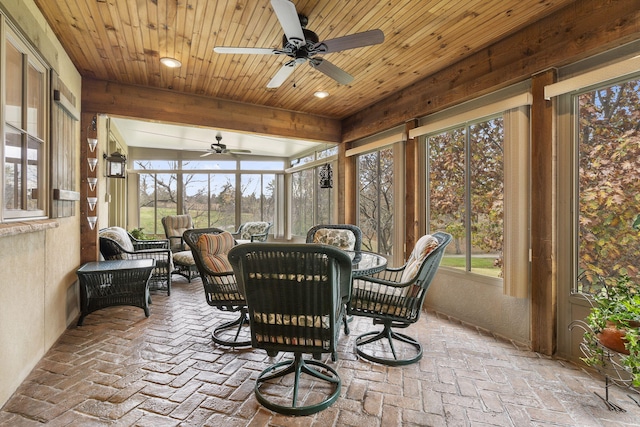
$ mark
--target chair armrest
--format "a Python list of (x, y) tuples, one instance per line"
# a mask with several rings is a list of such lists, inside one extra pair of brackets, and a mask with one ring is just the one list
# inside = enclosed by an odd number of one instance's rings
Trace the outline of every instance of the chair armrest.
[(169, 241), (170, 249), (171, 247), (172, 238), (180, 241), (179, 246), (180, 244), (180, 251), (188, 250), (188, 248), (186, 248), (184, 240), (182, 235), (177, 235), (173, 236), (168, 236), (167, 239)]
[(417, 278), (415, 277), (411, 280), (407, 282), (400, 282), (404, 268), (389, 268), (371, 276), (364, 276), (355, 280), (360, 280), (364, 281), (392, 287), (401, 288), (406, 287), (411, 285), (415, 282)]
[(137, 251), (141, 250), (154, 249), (169, 249), (169, 240), (162, 239), (164, 240), (138, 240), (132, 241), (135, 250)]
[(251, 242), (254, 242), (254, 239), (258, 239), (258, 241), (264, 241), (259, 239), (265, 239), (265, 241), (268, 234), (268, 232), (266, 232), (264, 233), (252, 234), (250, 238)]

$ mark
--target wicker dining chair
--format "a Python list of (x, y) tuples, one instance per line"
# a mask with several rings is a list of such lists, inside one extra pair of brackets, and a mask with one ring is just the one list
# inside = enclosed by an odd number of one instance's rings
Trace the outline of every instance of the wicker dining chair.
[[(258, 375), (254, 389), (257, 400), (268, 409), (288, 415), (308, 415), (321, 411), (335, 402), (340, 395), (341, 381), (336, 370), (319, 360), (305, 360), (302, 354), (312, 354), (315, 359), (320, 359), (322, 353), (330, 353), (333, 360), (337, 360), (337, 343), (344, 309), (343, 298), (348, 298), (351, 285), (351, 259), (347, 253), (337, 248), (325, 245), (311, 244), (248, 243), (233, 247), (228, 256), (237, 278), (240, 291), (246, 298), (251, 328), (251, 342), (253, 347), (266, 350), (269, 356), (276, 356), (278, 352), (293, 352), (295, 357), (274, 364)], [(301, 380), (301, 373), (311, 376), (312, 382)], [(293, 390), (284, 393), (283, 388), (291, 386)], [(291, 380), (283, 378), (293, 376)]]
[(344, 250), (360, 251), (362, 244), (362, 231), (358, 226), (350, 224), (322, 224), (311, 227), (308, 231), (306, 238), (306, 243), (320, 243), (332, 245)]
[(185, 241), (191, 250), (203, 284), (206, 300), (209, 305), (226, 312), (236, 312), (239, 316), (234, 320), (225, 322), (215, 328), (212, 333), (212, 340), (218, 344), (233, 347), (243, 347), (251, 345), (248, 328), (249, 324), (246, 308), (246, 302), (244, 298), (239, 292), (233, 270), (227, 259), (227, 253), (236, 244), (231, 233), (218, 228), (188, 229), (183, 235)]
[(356, 338), (356, 352), (362, 357), (368, 360), (391, 366), (405, 365), (418, 361), (423, 355), (422, 345), (416, 340), (407, 335), (394, 331), (394, 328), (405, 328), (418, 321), (427, 291), (436, 273), (445, 250), (451, 239), (451, 235), (441, 232), (437, 232), (432, 235), (421, 236), (404, 266), (397, 268), (388, 268), (371, 276), (365, 276), (354, 280), (351, 297), (348, 304), (348, 314), (373, 318), (373, 325), (382, 324), (384, 330), (366, 332)]
[(252, 222), (248, 222), (241, 224), (236, 232), (232, 233), (233, 237), (237, 240), (252, 242), (267, 242), (268, 234), (272, 226), (272, 222), (260, 221), (254, 221)]

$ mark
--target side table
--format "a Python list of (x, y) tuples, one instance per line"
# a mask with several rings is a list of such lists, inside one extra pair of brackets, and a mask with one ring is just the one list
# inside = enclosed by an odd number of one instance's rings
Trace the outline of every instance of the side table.
[(90, 313), (109, 306), (128, 305), (139, 307), (143, 309), (146, 317), (149, 317), (149, 281), (156, 261), (152, 259), (139, 259), (137, 260), (112, 260), (86, 263), (76, 271), (79, 280), (80, 292), (81, 314), (77, 324), (78, 326), (82, 325), (85, 317)]

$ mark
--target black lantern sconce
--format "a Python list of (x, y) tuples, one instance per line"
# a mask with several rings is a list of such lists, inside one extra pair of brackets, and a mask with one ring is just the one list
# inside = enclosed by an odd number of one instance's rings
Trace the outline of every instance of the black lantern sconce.
[(112, 178), (125, 178), (125, 173), (126, 157), (119, 152), (115, 152), (108, 156), (105, 154), (102, 156), (106, 159), (107, 165), (106, 164), (107, 177)]
[(331, 165), (328, 163), (320, 167), (319, 176), (320, 188), (333, 188), (333, 175)]

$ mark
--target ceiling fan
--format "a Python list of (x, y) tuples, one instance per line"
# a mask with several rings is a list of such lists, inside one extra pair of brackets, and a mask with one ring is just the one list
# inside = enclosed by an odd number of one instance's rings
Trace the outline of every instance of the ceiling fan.
[(221, 133), (217, 133), (215, 137), (217, 143), (212, 143), (210, 149), (208, 149), (206, 153), (203, 154), (199, 157), (204, 157), (208, 156), (212, 154), (224, 154), (247, 153), (251, 153), (251, 150), (241, 149), (228, 149), (226, 145), (221, 143), (222, 137)]
[(293, 72), (296, 66), (308, 61), (309, 65), (333, 79), (340, 84), (347, 85), (353, 80), (353, 76), (326, 60), (316, 55), (379, 44), (384, 41), (384, 33), (378, 29), (357, 33), (320, 42), (316, 33), (305, 28), (308, 22), (308, 17), (297, 13), (295, 6), (290, 0), (271, 0), (272, 7), (284, 31), (282, 49), (262, 48), (227, 47), (219, 46), (213, 48), (216, 53), (227, 54), (249, 54), (284, 55), (290, 58), (280, 69), (267, 84), (267, 88), (279, 88)]

